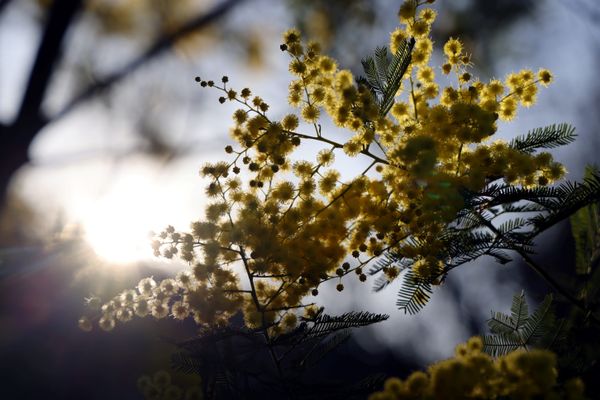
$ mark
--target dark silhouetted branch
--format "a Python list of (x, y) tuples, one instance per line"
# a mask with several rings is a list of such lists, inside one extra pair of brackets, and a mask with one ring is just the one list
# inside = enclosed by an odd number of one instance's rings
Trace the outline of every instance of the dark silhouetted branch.
[[(0, 207), (5, 203), (8, 184), (13, 174), (28, 161), (28, 149), (34, 138), (45, 125), (64, 116), (81, 103), (88, 100), (119, 82), (126, 76), (136, 70), (145, 63), (172, 47), (177, 40), (210, 24), (243, 0), (225, 0), (206, 13), (194, 18), (177, 30), (160, 38), (140, 56), (118, 71), (111, 74), (92, 85), (70, 101), (61, 111), (51, 116), (45, 116), (40, 109), (55, 66), (60, 59), (60, 51), (64, 36), (83, 0), (55, 0), (50, 8), (42, 39), (16, 119), (7, 125), (0, 126), (0, 146), (2, 153), (0, 160)], [(11, 0), (0, 0), (0, 12), (7, 3)]]
[[(75, 14), (81, 5), (82, 0), (56, 0), (52, 5), (49, 11), (48, 18), (43, 34), (41, 42), (30, 74), (29, 79), (15, 123), (18, 124), (24, 119), (28, 119), (37, 114), (37, 119), (43, 119), (41, 115), (41, 105), (51, 76), (55, 65), (60, 58), (59, 53), (64, 36)], [(30, 134), (35, 135), (35, 132)]]
[(164, 51), (169, 49), (180, 39), (210, 24), (223, 15), (235, 5), (245, 0), (226, 0), (215, 7), (206, 13), (198, 16), (187, 23), (174, 32), (160, 38), (140, 56), (121, 69), (96, 82), (74, 98), (60, 111), (55, 115), (51, 117), (53, 121), (65, 115), (81, 103), (86, 101), (105, 90), (109, 88), (129, 74), (133, 72), (143, 65), (149, 60), (159, 55)]
[(0, 0), (0, 15), (4, 10), (5, 8), (11, 0)]
[(48, 122), (41, 112), (41, 105), (55, 65), (60, 57), (60, 51), (64, 36), (74, 17), (81, 5), (82, 0), (55, 0), (49, 10), (42, 37), (17, 116), (13, 122), (0, 130), (0, 141), (3, 155), (0, 159), (0, 204), (6, 200), (6, 191), (13, 173), (20, 167), (27, 162), (29, 145), (42, 127)]

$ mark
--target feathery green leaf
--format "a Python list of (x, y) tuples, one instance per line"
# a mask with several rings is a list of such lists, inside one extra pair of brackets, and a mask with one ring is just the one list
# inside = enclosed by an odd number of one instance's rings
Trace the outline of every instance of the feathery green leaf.
[(388, 68), (386, 76), (386, 85), (380, 105), (380, 115), (383, 116), (387, 115), (393, 104), (395, 96), (400, 88), (403, 77), (411, 61), (412, 56), (412, 52), (415, 42), (414, 37), (409, 40), (404, 42), (397, 51), (392, 60)]
[[(586, 275), (590, 274), (600, 259), (600, 202), (596, 202), (576, 211), (570, 218), (571, 228), (572, 234), (575, 240), (576, 252), (576, 273), (580, 275)], [(595, 175), (600, 175), (598, 168), (593, 166), (586, 166), (586, 178), (590, 178)]]
[(380, 115), (383, 116), (387, 115), (393, 104), (395, 96), (400, 88), (403, 77), (410, 63), (415, 40), (412, 38), (403, 43), (395, 54), (391, 58), (386, 47), (377, 47), (374, 53), (374, 57), (366, 57), (361, 62), (366, 76), (357, 78), (357, 83), (367, 86), (373, 95), (379, 107)]
[(544, 299), (537, 309), (531, 314), (522, 326), (522, 336), (523, 342), (527, 345), (536, 345), (543, 337), (549, 333), (554, 318), (551, 310), (552, 296), (550, 293)]
[(553, 148), (569, 144), (575, 140), (576, 136), (574, 127), (566, 123), (562, 123), (560, 124), (554, 124), (549, 126), (537, 128), (530, 131), (525, 135), (518, 136), (511, 140), (508, 146), (525, 153), (531, 153), (537, 149), (544, 148)]
[(384, 314), (378, 314), (367, 312), (356, 312), (352, 311), (338, 316), (332, 316), (325, 314), (319, 315), (314, 321), (314, 325), (306, 331), (306, 338), (311, 338), (325, 336), (340, 330), (357, 327), (365, 326), (380, 322), (388, 319), (390, 315)]
[(493, 357), (497, 357), (505, 355), (521, 347), (521, 342), (517, 332), (506, 332), (495, 335), (486, 335), (482, 337), (483, 345), (483, 351)]
[(525, 297), (524, 291), (521, 291), (521, 293), (513, 296), (513, 299), (511, 307), (511, 319), (516, 330), (520, 330), (527, 321), (529, 313), (527, 303)]
[(428, 282), (415, 276), (412, 270), (407, 270), (403, 277), (402, 285), (399, 291), (396, 304), (400, 310), (401, 310), (412, 315), (418, 313), (428, 302), (432, 293), (432, 285)]
[(492, 317), (488, 321), (488, 326), (493, 334), (498, 334), (517, 331), (514, 322), (511, 317), (503, 313), (499, 312), (492, 312)]

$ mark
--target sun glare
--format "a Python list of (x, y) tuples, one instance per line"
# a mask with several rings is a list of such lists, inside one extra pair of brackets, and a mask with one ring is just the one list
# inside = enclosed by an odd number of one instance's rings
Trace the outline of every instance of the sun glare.
[(135, 201), (129, 197), (114, 195), (100, 201), (92, 212), (83, 223), (86, 239), (96, 254), (103, 259), (109, 262), (121, 264), (135, 262), (151, 256), (148, 239), (150, 228), (146, 226), (141, 208), (136, 207)]
[(82, 215), (81, 222), (85, 235), (86, 240), (99, 257), (109, 263), (120, 265), (133, 263), (153, 258), (150, 242), (150, 232), (163, 229), (169, 222), (169, 218), (176, 218), (174, 209), (165, 205), (165, 199), (160, 194), (156, 184), (139, 176), (132, 176), (116, 185), (107, 193), (91, 205)]

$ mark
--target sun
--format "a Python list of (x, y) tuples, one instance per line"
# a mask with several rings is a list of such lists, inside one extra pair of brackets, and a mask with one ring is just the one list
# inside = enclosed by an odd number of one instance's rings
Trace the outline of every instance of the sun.
[(141, 201), (140, 194), (133, 190), (113, 192), (99, 200), (87, 214), (82, 223), (86, 240), (97, 255), (109, 263), (124, 264), (137, 262), (151, 257), (151, 252), (149, 244), (149, 234), (151, 230), (148, 221), (148, 210)]
[(165, 194), (161, 195), (160, 187), (143, 176), (133, 175), (114, 185), (108, 192), (88, 205), (82, 215), (80, 222), (83, 229), (86, 241), (98, 257), (106, 262), (117, 265), (132, 264), (154, 258), (151, 246), (151, 232), (164, 229), (169, 223), (169, 218), (176, 218), (176, 209), (169, 206)]

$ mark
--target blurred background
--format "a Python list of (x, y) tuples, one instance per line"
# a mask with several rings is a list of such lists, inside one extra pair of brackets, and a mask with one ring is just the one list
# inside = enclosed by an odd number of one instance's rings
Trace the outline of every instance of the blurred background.
[[(335, 0), (0, 0), (0, 297), (0, 371), (3, 399), (141, 398), (135, 387), (136, 378), (167, 366), (171, 347), (162, 338), (184, 339), (194, 334), (193, 324), (138, 319), (118, 327), (114, 333), (81, 333), (76, 322), (84, 310), (84, 298), (93, 295), (107, 298), (151, 275), (158, 278), (178, 272), (183, 263), (152, 258), (148, 235), (170, 224), (183, 231), (204, 214), (204, 184), (197, 172), (203, 163), (224, 158), (233, 106), (217, 104), (218, 92), (203, 90), (193, 81), (196, 75), (217, 81), (226, 74), (234, 88), (249, 87), (271, 105), (270, 114), (278, 118), (287, 112), (288, 57), (279, 50), (280, 34), (292, 25), (300, 28), (307, 37), (319, 40), (343, 67), (361, 74), (360, 59), (384, 43), (397, 24), (396, 13), (401, 1)], [(600, 61), (600, 4), (593, 0), (507, 0), (488, 2), (469, 0), (437, 1), (432, 6), (439, 12), (433, 34), (438, 49), (432, 61), (439, 66), (439, 49), (449, 37), (461, 37), (475, 64), (474, 74), (484, 80), (527, 68), (548, 67), (556, 76), (555, 84), (540, 93), (537, 106), (522, 111), (514, 122), (500, 126), (498, 135), (506, 139), (536, 127), (563, 122), (575, 125), (579, 136), (577, 142), (553, 153), (566, 166), (571, 180), (581, 180), (586, 163), (597, 161), (600, 89), (596, 68)], [(532, 303), (539, 302), (549, 288), (517, 261), (501, 267), (483, 258), (452, 272), (446, 284), (438, 288), (431, 303), (417, 316), (405, 316), (395, 309), (396, 285), (375, 295), (367, 285), (352, 284), (342, 293), (322, 289), (319, 299), (330, 315), (356, 309), (390, 314), (390, 320), (355, 333), (355, 339), (344, 347), (337, 364), (396, 374), (451, 355), (454, 345), (483, 330), (491, 309), (508, 310), (512, 295), (524, 288)], [(566, 223), (540, 237), (537, 259), (557, 274), (572, 266), (573, 246)], [(348, 173), (365, 167), (341, 163), (338, 168)], [(324, 120), (323, 132), (332, 127)]]

